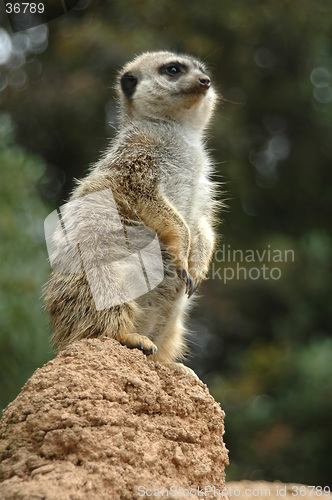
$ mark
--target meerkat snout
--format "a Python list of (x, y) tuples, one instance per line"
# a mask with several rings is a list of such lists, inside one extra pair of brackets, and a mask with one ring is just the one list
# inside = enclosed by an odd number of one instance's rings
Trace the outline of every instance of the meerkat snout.
[(206, 89), (210, 88), (211, 84), (211, 81), (209, 77), (205, 75), (203, 76), (205, 77), (200, 77), (198, 78), (198, 82), (200, 86), (201, 87), (205, 89)]

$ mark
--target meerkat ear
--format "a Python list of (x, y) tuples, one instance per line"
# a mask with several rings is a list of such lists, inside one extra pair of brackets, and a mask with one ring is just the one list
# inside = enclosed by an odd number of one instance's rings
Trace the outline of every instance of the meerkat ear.
[(132, 98), (135, 92), (138, 81), (136, 77), (134, 77), (131, 73), (127, 72), (121, 78), (121, 82), (120, 80), (122, 90), (124, 94), (128, 99)]

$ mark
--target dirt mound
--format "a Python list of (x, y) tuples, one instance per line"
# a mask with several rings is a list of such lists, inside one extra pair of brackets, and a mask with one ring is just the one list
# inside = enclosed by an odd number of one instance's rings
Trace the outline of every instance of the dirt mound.
[(152, 495), (166, 489), (180, 497), (188, 496), (186, 489), (214, 487), (222, 491), (225, 487), (224, 467), (228, 462), (227, 451), (223, 443), (223, 412), (209, 393), (205, 385), (191, 376), (173, 372), (158, 363), (150, 362), (139, 350), (131, 350), (110, 339), (93, 339), (76, 342), (42, 368), (37, 370), (25, 385), (19, 395), (5, 410), (0, 426), (0, 498), (5, 499), (108, 499), (134, 499)]

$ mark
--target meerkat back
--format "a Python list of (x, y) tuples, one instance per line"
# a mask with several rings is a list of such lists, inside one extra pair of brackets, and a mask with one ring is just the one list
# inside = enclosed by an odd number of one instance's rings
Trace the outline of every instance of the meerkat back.
[(212, 166), (204, 144), (204, 132), (215, 107), (216, 95), (203, 64), (192, 57), (166, 52), (149, 52), (143, 54), (124, 67), (116, 81), (119, 105), (119, 130), (107, 151), (84, 179), (79, 182), (66, 206), (62, 209), (62, 222), (51, 237), (54, 251), (51, 261), (53, 269), (46, 291), (46, 305), (51, 314), (54, 343), (59, 350), (77, 340), (88, 337), (109, 336), (131, 348), (138, 348), (153, 359), (179, 371), (193, 372), (178, 361), (184, 359), (186, 351), (184, 320), (189, 301), (202, 280), (206, 278), (214, 246), (214, 216), (216, 205), (211, 177)]

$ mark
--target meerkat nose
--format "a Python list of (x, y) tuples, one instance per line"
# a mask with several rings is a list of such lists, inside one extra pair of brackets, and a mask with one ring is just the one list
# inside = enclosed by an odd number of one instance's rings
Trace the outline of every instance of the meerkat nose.
[(201, 87), (207, 89), (210, 87), (211, 83), (211, 81), (209, 77), (205, 75), (203, 77), (199, 77), (198, 82), (200, 86)]

